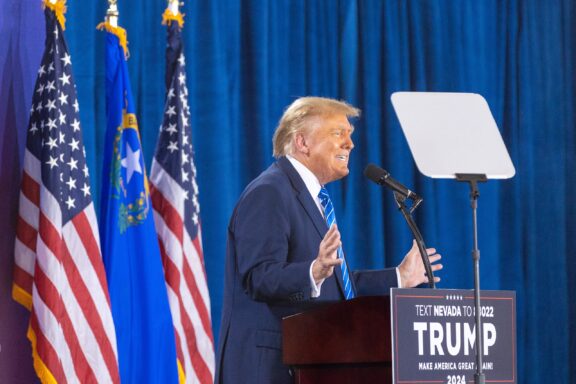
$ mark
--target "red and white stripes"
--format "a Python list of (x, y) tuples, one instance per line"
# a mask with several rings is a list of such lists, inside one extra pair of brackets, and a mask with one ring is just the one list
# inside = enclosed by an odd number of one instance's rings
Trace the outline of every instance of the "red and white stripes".
[(160, 245), (169, 300), (175, 330), (177, 355), (187, 383), (213, 383), (215, 360), (210, 315), (210, 303), (202, 250), (200, 224), (196, 238), (191, 239), (184, 225), (183, 219), (184, 211), (184, 191), (154, 159), (150, 179), (156, 229)]
[(104, 268), (100, 251), (97, 221), (92, 203), (66, 223), (62, 225), (62, 213), (57, 200), (42, 183), (40, 161), (26, 149), (15, 249), (15, 265), (13, 294), (15, 299), (32, 311), (28, 335), (32, 342), (36, 370), (43, 381), (91, 383), (119, 383), (115, 330), (112, 318)]

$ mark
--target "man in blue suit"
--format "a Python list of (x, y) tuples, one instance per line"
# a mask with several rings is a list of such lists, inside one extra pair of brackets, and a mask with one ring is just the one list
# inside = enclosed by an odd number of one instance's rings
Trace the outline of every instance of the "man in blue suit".
[[(318, 194), (323, 186), (348, 174), (348, 158), (354, 146), (351, 137), (353, 128), (347, 119), (359, 116), (359, 110), (343, 102), (319, 97), (304, 97), (297, 100), (287, 108), (274, 135), (274, 155), (278, 160), (250, 183), (242, 194), (236, 206), (228, 227), (226, 274), (222, 319), (218, 348), (216, 378), (216, 383), (261, 383), (280, 384), (293, 382), (289, 368), (282, 364), (282, 351), (281, 319), (285, 316), (299, 312), (312, 303), (345, 299), (341, 264), (345, 261), (336, 252), (341, 244), (338, 226), (327, 227), (324, 209)], [(428, 281), (417, 248), (414, 245), (397, 268), (372, 271), (359, 271), (350, 273), (355, 296), (388, 294), (390, 287), (413, 287)], [(432, 264), (441, 258), (433, 249), (427, 249)], [(433, 271), (441, 269), (441, 264), (433, 264)]]

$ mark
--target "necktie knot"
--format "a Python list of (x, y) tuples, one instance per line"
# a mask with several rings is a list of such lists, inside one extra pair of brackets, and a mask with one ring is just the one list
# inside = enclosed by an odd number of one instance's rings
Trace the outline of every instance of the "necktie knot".
[(326, 205), (330, 200), (327, 189), (324, 187), (323, 186), (318, 194), (318, 198), (319, 197), (324, 208), (326, 207)]
[(320, 191), (318, 195), (320, 199), (322, 206), (324, 210), (324, 214), (328, 227), (331, 227), (336, 221), (333, 205), (329, 196), (327, 189), (323, 187)]

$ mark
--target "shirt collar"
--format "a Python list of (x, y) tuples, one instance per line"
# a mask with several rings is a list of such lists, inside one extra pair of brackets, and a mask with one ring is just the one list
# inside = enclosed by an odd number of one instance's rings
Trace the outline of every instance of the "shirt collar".
[(286, 155), (286, 157), (294, 167), (304, 182), (309, 192), (315, 201), (319, 201), (318, 196), (322, 186), (315, 175), (303, 164), (290, 155)]

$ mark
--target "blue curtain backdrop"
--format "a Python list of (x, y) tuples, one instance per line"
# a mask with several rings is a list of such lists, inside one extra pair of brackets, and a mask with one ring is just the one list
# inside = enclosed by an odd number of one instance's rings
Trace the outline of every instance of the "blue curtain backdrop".
[[(272, 162), (271, 137), (283, 109), (297, 96), (318, 95), (343, 99), (361, 108), (364, 114), (357, 122), (349, 177), (330, 186), (349, 260), (353, 268), (378, 268), (397, 264), (410, 245), (410, 234), (394, 204), (392, 195), (363, 179), (362, 168), (369, 162), (380, 164), (426, 199), (416, 216), (427, 243), (444, 254), (441, 288), (472, 288), (471, 221), (467, 186), (453, 181), (426, 179), (417, 171), (389, 100), (391, 93), (399, 90), (477, 92), (487, 99), (518, 171), (512, 180), (482, 183), (478, 217), (482, 288), (517, 291), (518, 367), (520, 383), (576, 383), (576, 282), (576, 209), (572, 199), (576, 188), (575, 87), (575, 13), (573, 1), (379, 0), (312, 0), (186, 1), (181, 10), (186, 14), (184, 33), (193, 133), (198, 173), (205, 254), (215, 334), (219, 326), (222, 296), (226, 225), (234, 205), (244, 186)], [(0, 249), (0, 382), (29, 383), (32, 371), (25, 331), (26, 312), (9, 299), (19, 175), (29, 106), (44, 41), (44, 24), (39, 0), (0, 0), (0, 149), (2, 237)], [(65, 35), (72, 55), (93, 194), (99, 194), (105, 124), (104, 33), (95, 30), (105, 13), (107, 2), (69, 0)], [(165, 1), (119, 0), (120, 24), (127, 29), (131, 56), (128, 62), (145, 155), (150, 165), (164, 102), (164, 66), (165, 28), (160, 23)]]

